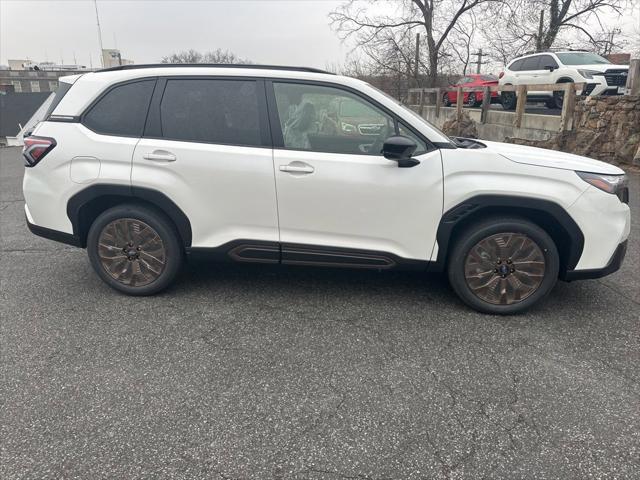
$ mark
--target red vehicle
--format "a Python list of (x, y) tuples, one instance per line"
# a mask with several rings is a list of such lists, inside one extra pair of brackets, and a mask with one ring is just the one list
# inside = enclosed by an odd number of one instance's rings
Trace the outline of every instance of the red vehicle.
[[(498, 77), (493, 75), (481, 74), (470, 74), (463, 77), (455, 84), (449, 86), (451, 89), (459, 86), (464, 87), (478, 87), (478, 91), (463, 92), (463, 102), (470, 107), (477, 107), (482, 103), (483, 97), (482, 87), (495, 85), (498, 86)], [(457, 99), (457, 91), (447, 91), (443, 97), (443, 106), (449, 106), (456, 103)], [(500, 103), (500, 98), (497, 91), (491, 91), (491, 103)]]

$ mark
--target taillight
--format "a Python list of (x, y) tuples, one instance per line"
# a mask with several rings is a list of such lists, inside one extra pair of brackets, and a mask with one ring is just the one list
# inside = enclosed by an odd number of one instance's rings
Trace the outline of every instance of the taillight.
[(505, 72), (503, 70), (501, 73), (500, 71), (498, 78), (500, 79), (504, 76)]
[(25, 167), (33, 167), (45, 157), (57, 144), (55, 139), (47, 137), (30, 136), (25, 138), (24, 139), (23, 156), (25, 160)]

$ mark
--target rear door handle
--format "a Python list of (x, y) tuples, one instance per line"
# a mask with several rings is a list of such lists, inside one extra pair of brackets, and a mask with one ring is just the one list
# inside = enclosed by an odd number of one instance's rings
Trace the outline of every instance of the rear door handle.
[(279, 170), (284, 172), (293, 173), (313, 173), (314, 169), (311, 165), (303, 164), (294, 165), (290, 164), (288, 165), (280, 165)]
[(157, 161), (164, 162), (172, 162), (176, 161), (177, 157), (170, 152), (162, 150), (155, 150), (155, 151), (143, 155), (143, 158), (147, 160)]

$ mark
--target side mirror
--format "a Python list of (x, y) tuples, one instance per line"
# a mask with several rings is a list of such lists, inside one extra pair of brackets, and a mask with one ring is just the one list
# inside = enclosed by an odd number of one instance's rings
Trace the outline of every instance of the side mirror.
[(553, 72), (556, 68), (555, 66), (551, 65), (547, 65), (543, 68), (546, 70), (550, 70), (548, 71)]
[(398, 163), (398, 167), (403, 168), (409, 168), (417, 165), (421, 162), (411, 157), (417, 148), (417, 144), (409, 137), (397, 135), (398, 136), (392, 136), (386, 139), (383, 145), (382, 152), (383, 156), (387, 159), (395, 161)]

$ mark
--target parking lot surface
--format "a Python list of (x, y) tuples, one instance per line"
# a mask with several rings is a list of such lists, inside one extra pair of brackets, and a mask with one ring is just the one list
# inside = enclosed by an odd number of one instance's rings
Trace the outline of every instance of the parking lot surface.
[(632, 231), (627, 258), (620, 272), (600, 280), (558, 284), (549, 298), (529, 313), (511, 318), (480, 315), (462, 305), (442, 277), (416, 273), (333, 270), (267, 266), (201, 264), (187, 266), (173, 288), (151, 299), (126, 297), (106, 287), (91, 270), (85, 251), (35, 237), (25, 227), (21, 183), (23, 169), (18, 148), (0, 149), (0, 247), (1, 379), (0, 478), (168, 478), (259, 479), (508, 478), (640, 478), (640, 175), (632, 175)]

